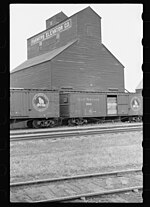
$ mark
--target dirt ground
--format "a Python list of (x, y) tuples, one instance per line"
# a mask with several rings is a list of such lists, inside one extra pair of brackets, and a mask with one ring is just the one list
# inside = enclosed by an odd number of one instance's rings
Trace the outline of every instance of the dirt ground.
[(132, 168), (135, 167), (135, 168), (142, 167), (143, 154), (142, 141), (143, 136), (142, 132), (133, 132), (113, 134), (95, 135), (82, 136), (78, 137), (67, 137), (63, 139), (55, 140), (36, 140), (32, 141), (10, 142), (10, 182), (14, 182), (37, 179), (48, 178), (81, 174), (102, 172), (107, 171)]

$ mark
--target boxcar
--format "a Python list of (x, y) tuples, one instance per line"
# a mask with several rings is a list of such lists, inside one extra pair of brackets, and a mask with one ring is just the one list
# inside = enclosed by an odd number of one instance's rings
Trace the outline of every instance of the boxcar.
[(96, 122), (101, 123), (107, 121), (121, 120), (124, 121), (141, 121), (142, 116), (143, 112), (142, 95), (139, 93), (133, 93), (111, 92), (102, 92), (80, 91), (64, 91), (37, 89), (10, 89), (10, 114), (11, 128), (18, 128), (31, 127), (35, 128), (48, 127), (52, 127), (57, 125), (63, 123), (71, 125), (81, 125), (85, 123)]
[(69, 125), (70, 124), (81, 124), (84, 122), (89, 122), (90, 120), (103, 121), (106, 119), (114, 119), (118, 118), (123, 120), (123, 119), (127, 120), (128, 115), (129, 111), (129, 94), (127, 93), (103, 92), (87, 92), (83, 91), (77, 92), (66, 92), (66, 91), (60, 93), (60, 116), (64, 118), (68, 118)]
[(59, 92), (54, 90), (34, 89), (11, 89), (10, 92), (10, 117), (12, 128), (17, 123), (21, 124), (22, 123), (26, 124), (31, 127), (32, 126), (35, 128), (54, 125), (56, 120), (59, 116)]

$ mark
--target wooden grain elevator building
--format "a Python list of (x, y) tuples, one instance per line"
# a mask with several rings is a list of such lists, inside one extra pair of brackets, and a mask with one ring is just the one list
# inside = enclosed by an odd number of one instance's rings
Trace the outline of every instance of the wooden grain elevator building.
[(27, 39), (27, 60), (11, 71), (10, 78), (10, 86), (20, 88), (43, 88), (65, 90), (79, 90), (102, 91), (115, 91), (124, 92), (124, 67), (114, 55), (102, 44), (101, 33), (101, 18), (90, 6), (81, 11), (69, 17), (68, 17), (62, 12), (61, 12), (46, 20), (46, 29), (43, 31)]

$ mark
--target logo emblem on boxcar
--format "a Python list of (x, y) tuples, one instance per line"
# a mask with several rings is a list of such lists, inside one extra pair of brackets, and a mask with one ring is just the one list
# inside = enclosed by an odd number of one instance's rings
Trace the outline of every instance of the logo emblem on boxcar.
[(47, 96), (46, 95), (42, 93), (37, 93), (39, 94), (36, 94), (33, 98), (32, 102), (33, 106), (36, 110), (42, 112), (40, 111), (44, 111), (48, 108), (49, 104), (49, 100)]
[(133, 111), (138, 111), (139, 110), (141, 106), (141, 102), (139, 98), (137, 97), (133, 97), (131, 100), (131, 107)]

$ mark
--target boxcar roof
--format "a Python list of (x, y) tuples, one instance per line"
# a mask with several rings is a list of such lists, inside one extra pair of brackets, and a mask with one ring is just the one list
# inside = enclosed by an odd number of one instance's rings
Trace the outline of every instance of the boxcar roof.
[(43, 54), (27, 60), (18, 66), (9, 73), (13, 73), (24, 69), (30, 67), (41, 63), (44, 62), (48, 61), (55, 57), (62, 52), (67, 48), (76, 42), (79, 39), (74, 39), (74, 40), (70, 42), (64, 46), (61, 47), (53, 50), (53, 51), (48, 52)]
[(13, 91), (11, 92), (16, 91), (41, 91), (50, 92), (48, 91), (53, 92), (58, 92), (58, 90), (52, 89), (36, 88), (10, 88), (10, 91)]

